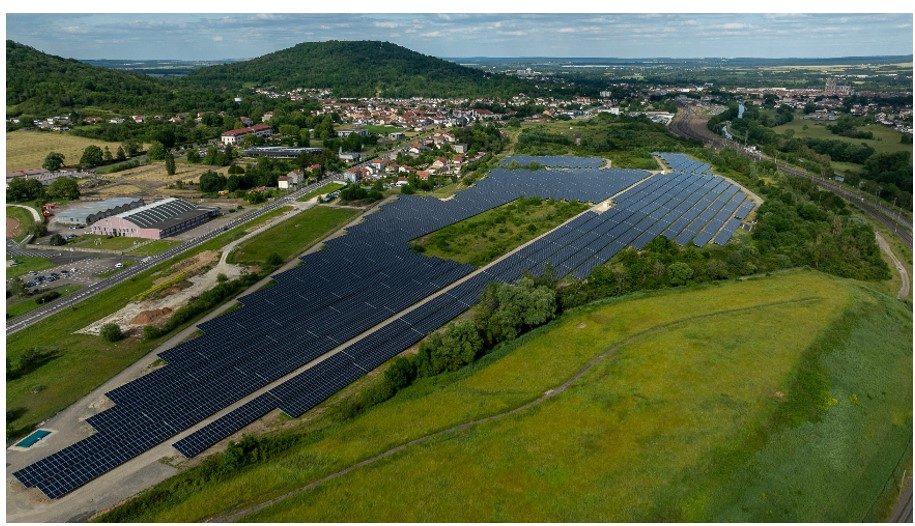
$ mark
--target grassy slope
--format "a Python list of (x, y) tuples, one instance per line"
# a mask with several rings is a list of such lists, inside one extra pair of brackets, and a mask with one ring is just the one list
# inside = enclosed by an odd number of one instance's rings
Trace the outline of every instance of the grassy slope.
[[(911, 427), (911, 377), (891, 373), (911, 369), (910, 345), (900, 344), (912, 328), (902, 308), (852, 290), (855, 303), (846, 311), (841, 301), (768, 307), (691, 322), (623, 346), (615, 358), (597, 367), (568, 393), (542, 407), (428, 445), (343, 478), (250, 518), (268, 521), (401, 520), (630, 521), (875, 520), (884, 484), (907, 448)], [(528, 345), (569, 342), (572, 324), (549, 332)], [(798, 397), (798, 384), (829, 382), (812, 397)], [(828, 408), (823, 416), (805, 418), (817, 404)], [(481, 480), (489, 481), (486, 492), (477, 490)], [(611, 309), (594, 309), (592, 316), (609, 313)], [(832, 299), (850, 293), (837, 288)], [(788, 330), (784, 319), (796, 320)]]
[[(873, 148), (878, 152), (891, 152), (906, 151), (912, 153), (912, 144), (904, 144), (900, 142), (901, 134), (897, 131), (885, 126), (877, 124), (872, 124), (860, 127), (860, 131), (871, 131), (874, 135), (874, 139), (855, 139), (834, 134), (826, 128), (827, 124), (822, 124), (798, 117), (791, 122), (774, 128), (776, 132), (783, 133), (789, 130), (794, 130), (796, 137), (838, 140), (855, 144), (865, 143)], [(854, 166), (858, 166), (851, 163), (839, 163)], [(806, 124), (807, 130), (803, 129)]]
[(554, 228), (563, 222), (587, 209), (587, 205), (577, 202), (551, 200), (519, 199), (449, 226), (415, 240), (413, 246), (421, 246), (426, 255), (449, 259), (480, 266), (484, 265), (522, 244)]
[[(7, 408), (15, 416), (7, 421), (7, 436), (17, 437), (32, 429), (35, 425), (76, 401), (160, 344), (162, 339), (146, 342), (131, 338), (112, 344), (97, 337), (73, 332), (125, 306), (131, 299), (153, 286), (154, 280), (169, 272), (174, 263), (206, 250), (216, 250), (228, 243), (241, 237), (267, 219), (261, 218), (223, 233), (184, 255), (174, 258), (95, 296), (92, 302), (84, 302), (7, 337), (7, 355), (15, 361), (28, 349), (35, 347), (60, 350), (57, 357), (31, 373), (6, 384)], [(264, 214), (273, 218), (288, 206)], [(40, 387), (40, 393), (32, 395), (32, 390)]]
[(17, 220), (18, 224), (13, 237), (17, 241), (22, 241), (28, 234), (35, 225), (35, 220), (31, 213), (27, 210), (19, 207), (11, 206), (6, 206), (6, 216), (11, 217)]
[(55, 151), (65, 155), (65, 165), (72, 165), (78, 164), (83, 151), (88, 145), (96, 145), (103, 149), (107, 145), (112, 154), (116, 153), (119, 143), (90, 139), (64, 133), (27, 131), (19, 130), (6, 134), (6, 146), (7, 150), (6, 167), (8, 171), (40, 168), (48, 153)]
[(261, 233), (237, 247), (228, 257), (229, 263), (252, 264), (264, 263), (270, 254), (275, 253), (287, 260), (300, 253), (317, 240), (347, 223), (360, 214), (358, 210), (317, 206), (301, 213)]
[[(911, 370), (911, 317), (891, 300), (871, 296), (856, 286), (812, 272), (793, 272), (769, 278), (633, 296), (575, 311), (454, 374), (424, 380), (350, 422), (321, 415), (290, 432), (307, 433), (304, 442), (283, 455), (222, 480), (199, 483), (190, 471), (164, 483), (146, 511), (117, 518), (144, 521), (195, 521), (267, 500), (416, 437), (521, 405), (563, 382), (597, 354), (653, 327), (725, 309), (748, 309), (673, 326), (631, 341), (566, 392), (539, 407), (413, 448), (250, 517), (261, 520), (554, 520), (740, 517), (739, 496), (754, 501), (765, 490), (779, 499), (823, 491), (849, 506), (862, 505), (862, 498), (848, 499), (861, 469), (890, 450), (907, 450), (909, 439), (897, 436), (911, 429), (911, 376), (881, 373)], [(810, 409), (791, 386), (818, 376), (805, 351), (819, 336), (834, 350), (824, 361), (836, 402), (821, 421), (770, 429), (770, 447), (755, 441), (777, 412), (789, 414)], [(764, 488), (734, 485), (742, 477), (754, 480), (750, 467), (775, 465), (780, 446), (792, 444), (792, 434), (811, 442), (809, 451), (793, 450), (781, 468), (798, 467), (798, 476), (772, 477)], [(850, 320), (853, 338), (822, 330), (842, 318), (844, 310), (863, 305), (871, 315)], [(864, 368), (848, 367), (860, 352), (860, 339), (868, 342)], [(805, 499), (797, 517), (811, 516), (819, 501)], [(861, 406), (851, 405), (848, 392), (857, 392)], [(823, 454), (832, 455), (828, 462), (810, 462)], [(766, 505), (782, 505), (771, 496)], [(783, 403), (776, 391), (787, 393)]]

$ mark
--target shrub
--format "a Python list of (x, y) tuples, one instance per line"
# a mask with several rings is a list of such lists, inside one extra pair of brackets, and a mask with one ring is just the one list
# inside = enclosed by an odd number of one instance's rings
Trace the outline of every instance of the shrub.
[(55, 246), (61, 246), (66, 244), (66, 241), (62, 235), (58, 233), (53, 234), (49, 240), (49, 244)]
[(61, 293), (57, 291), (51, 291), (39, 296), (36, 300), (36, 304), (43, 304), (54, 300), (60, 297)]
[(102, 326), (100, 332), (100, 336), (106, 341), (111, 342), (115, 342), (120, 340), (124, 338), (124, 334), (118, 324), (113, 323), (109, 323)]

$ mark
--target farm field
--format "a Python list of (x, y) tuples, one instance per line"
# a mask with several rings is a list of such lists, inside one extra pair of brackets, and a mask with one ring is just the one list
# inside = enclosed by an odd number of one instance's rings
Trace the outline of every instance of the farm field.
[(32, 214), (28, 210), (14, 206), (6, 206), (7, 227), (6, 238), (11, 238), (20, 243), (28, 234), (35, 225), (35, 220)]
[(96, 145), (103, 149), (108, 146), (113, 155), (121, 143), (90, 139), (64, 133), (17, 130), (6, 134), (6, 170), (10, 171), (41, 168), (47, 154), (54, 150), (65, 155), (65, 165), (74, 165), (78, 163), (84, 149), (90, 145)]
[(176, 164), (176, 174), (172, 176), (167, 175), (163, 161), (149, 164), (113, 173), (99, 176), (113, 183), (101, 186), (84, 191), (88, 195), (93, 195), (103, 198), (127, 195), (152, 196), (161, 197), (166, 194), (170, 195), (188, 197), (199, 197), (199, 192), (190, 189), (182, 190), (165, 188), (180, 180), (186, 183), (196, 183), (201, 174), (209, 170), (220, 171), (221, 167), (214, 167), (181, 163)]
[(485, 212), (422, 237), (411, 242), (414, 249), (427, 255), (482, 266), (526, 242), (554, 228), (565, 221), (587, 209), (588, 205), (578, 202), (522, 198)]
[(6, 275), (7, 279), (22, 276), (33, 271), (38, 271), (54, 267), (56, 265), (50, 260), (42, 257), (24, 256), (17, 256), (14, 258), (17, 263), (15, 266), (6, 266)]
[[(175, 476), (100, 518), (113, 521), (198, 521), (208, 519), (256, 521), (725, 521), (881, 520), (895, 491), (893, 480), (905, 469), (911, 434), (911, 377), (898, 371), (911, 371), (911, 316), (905, 305), (853, 282), (808, 271), (794, 271), (742, 281), (633, 295), (577, 309), (497, 350), (461, 371), (422, 380), (383, 403), (349, 420), (328, 409), (299, 425), (266, 438), (266, 446), (286, 443), (264, 460), (218, 475), (200, 466)], [(437, 435), (304, 491), (296, 489), (432, 432)], [(251, 507), (276, 498), (275, 504), (262, 509)], [(322, 406), (333, 408), (339, 394)]]
[(304, 251), (315, 242), (355, 218), (361, 212), (358, 210), (316, 206), (296, 215), (261, 233), (237, 247), (226, 260), (230, 263), (249, 265), (264, 264), (272, 254), (276, 254), (286, 261)]
[(345, 184), (336, 182), (331, 182), (320, 187), (307, 193), (303, 196), (298, 199), (298, 201), (304, 202), (318, 196), (333, 192), (342, 188), (346, 185)]

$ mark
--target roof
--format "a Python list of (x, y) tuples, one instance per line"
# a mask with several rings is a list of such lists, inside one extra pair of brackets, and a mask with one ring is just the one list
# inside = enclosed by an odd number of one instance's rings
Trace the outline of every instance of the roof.
[(239, 136), (266, 130), (273, 129), (269, 126), (264, 124), (255, 124), (255, 125), (247, 127), (230, 130), (223, 132), (221, 136)]
[(85, 219), (92, 215), (114, 209), (123, 206), (139, 202), (143, 202), (141, 198), (120, 197), (116, 197), (100, 201), (94, 202), (90, 202), (59, 212), (57, 215), (59, 219), (64, 218), (68, 219), (73, 218)]
[(141, 228), (153, 228), (164, 229), (193, 217), (206, 213), (210, 213), (210, 209), (197, 207), (189, 202), (176, 198), (167, 198), (138, 208), (117, 214), (117, 217), (127, 220)]

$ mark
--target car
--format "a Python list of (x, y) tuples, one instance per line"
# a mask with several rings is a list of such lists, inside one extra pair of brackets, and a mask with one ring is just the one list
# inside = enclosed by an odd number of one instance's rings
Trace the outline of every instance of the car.
[(76, 272), (77, 270), (76, 268), (72, 268), (68, 271), (72, 272)]
[(124, 266), (122, 262), (121, 264), (120, 262), (115, 264), (115, 268), (122, 268)]

